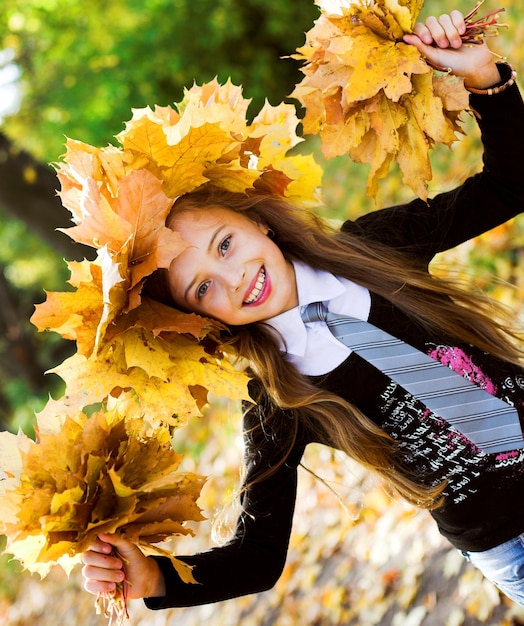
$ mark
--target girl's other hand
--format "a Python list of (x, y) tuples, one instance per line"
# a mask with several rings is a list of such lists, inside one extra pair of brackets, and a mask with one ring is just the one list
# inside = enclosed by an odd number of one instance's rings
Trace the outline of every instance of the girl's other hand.
[[(109, 593), (115, 590), (117, 584), (125, 580), (128, 586), (127, 591), (127, 597), (131, 599), (165, 596), (164, 578), (155, 560), (147, 558), (136, 545), (116, 535), (105, 534), (101, 533), (98, 538), (82, 556), (83, 566), (82, 573), (85, 579), (84, 588), (92, 594)], [(117, 549), (117, 554), (112, 550)]]
[(463, 44), (461, 37), (466, 29), (466, 24), (462, 13), (456, 10), (438, 17), (429, 16), (424, 23), (416, 23), (413, 34), (404, 35), (404, 42), (415, 46), (432, 66), (451, 70), (454, 74), (464, 77), (465, 86), (483, 89), (490, 87), (500, 81), (500, 75), (493, 55), (485, 43), (479, 44)]

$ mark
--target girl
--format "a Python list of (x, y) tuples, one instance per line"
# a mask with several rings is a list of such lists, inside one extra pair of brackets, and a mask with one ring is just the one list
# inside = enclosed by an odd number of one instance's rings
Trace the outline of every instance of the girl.
[[(200, 605), (273, 587), (284, 566), (296, 494), (296, 469), (307, 443), (320, 442), (339, 448), (387, 480), (391, 488), (417, 506), (429, 508), (442, 534), (517, 603), (524, 604), (524, 448), (517, 410), (524, 419), (524, 374), (514, 336), (493, 319), (493, 305), (429, 274), (428, 263), (437, 254), (516, 216), (524, 201), (522, 149), (524, 142), (524, 106), (509, 65), (496, 63), (485, 45), (463, 46), (460, 36), (466, 28), (462, 14), (455, 11), (419, 24), (404, 41), (417, 47), (431, 63), (464, 77), (481, 130), (484, 146), (484, 170), (456, 189), (425, 203), (419, 200), (363, 216), (355, 222), (346, 222), (339, 233), (329, 232), (320, 221), (273, 197), (236, 195), (207, 189), (177, 200), (168, 223), (192, 245), (151, 281), (147, 289), (172, 305), (218, 319), (230, 326), (229, 340), (251, 365), (253, 402), (244, 418), (247, 475), (242, 496), (242, 510), (233, 539), (225, 546), (182, 559), (193, 565), (197, 585), (185, 585), (165, 558), (145, 558), (138, 548), (116, 536), (102, 535), (83, 556), (85, 587), (90, 593), (111, 592), (125, 577), (130, 598), (144, 598), (148, 608)], [(492, 451), (473, 440), (367, 360), (334, 337), (324, 321), (302, 321), (301, 314), (307, 304), (322, 301), (329, 311), (367, 320), (449, 367), (505, 403), (515, 414), (517, 441)], [(110, 554), (115, 547), (120, 556)]]

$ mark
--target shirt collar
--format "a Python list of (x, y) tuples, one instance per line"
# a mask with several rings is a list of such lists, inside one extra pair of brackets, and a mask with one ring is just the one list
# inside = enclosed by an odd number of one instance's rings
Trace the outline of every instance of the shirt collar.
[(307, 343), (307, 331), (301, 317), (301, 309), (312, 302), (326, 302), (344, 293), (345, 289), (344, 285), (332, 273), (314, 269), (300, 262), (293, 262), (297, 287), (298, 299), (298, 306), (282, 313), (265, 322), (277, 331), (281, 345), (282, 350), (292, 355), (299, 356), (304, 356)]

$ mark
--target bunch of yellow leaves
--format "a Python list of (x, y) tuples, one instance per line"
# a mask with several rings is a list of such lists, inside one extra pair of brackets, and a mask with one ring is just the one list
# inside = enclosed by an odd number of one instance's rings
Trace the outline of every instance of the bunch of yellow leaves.
[(208, 392), (236, 399), (247, 398), (247, 377), (230, 363), (230, 358), (212, 338), (220, 327), (216, 322), (174, 310), (141, 295), (145, 279), (158, 268), (168, 268), (172, 260), (187, 247), (181, 236), (164, 225), (175, 198), (209, 184), (240, 192), (268, 191), (305, 204), (316, 202), (322, 172), (311, 156), (287, 154), (300, 140), (296, 133), (298, 120), (293, 106), (285, 104), (273, 107), (267, 103), (249, 125), (245, 118), (249, 101), (242, 97), (241, 88), (229, 83), (220, 86), (216, 80), (190, 88), (178, 106), (137, 109), (118, 138), (121, 147), (109, 146), (101, 149), (68, 139), (64, 162), (58, 166), (62, 202), (72, 215), (75, 226), (64, 231), (75, 240), (96, 248), (97, 256), (94, 262), (70, 263), (72, 292), (49, 293), (46, 302), (37, 306), (31, 321), (41, 330), (52, 330), (77, 342), (77, 354), (53, 370), (67, 382), (63, 410), (79, 409), (133, 388), (150, 423), (177, 426), (192, 415), (199, 415)]
[(354, 161), (370, 165), (366, 193), (375, 198), (379, 180), (386, 176), (393, 161), (397, 161), (405, 183), (421, 198), (427, 199), (427, 183), (433, 177), (428, 152), (437, 142), (451, 146), (461, 131), (458, 119), (459, 113), (468, 108), (468, 97), (462, 81), (448, 75), (436, 76), (415, 47), (406, 44), (401, 40), (404, 34), (411, 33), (424, 0), (316, 0), (323, 12), (306, 36), (306, 44), (297, 50), (296, 58), (306, 63), (302, 69), (305, 77), (292, 94), (305, 106), (304, 133), (320, 134), (324, 156), (328, 158), (349, 153)]
[[(56, 421), (50, 413), (39, 415), (36, 442), (21, 434), (2, 433), (0, 439), (0, 455), (2, 459), (2, 478), (0, 482), (1, 532), (7, 536), (6, 552), (13, 554), (27, 570), (45, 576), (53, 565), (61, 565), (68, 574), (99, 532), (118, 533), (142, 547), (146, 553), (169, 555), (164, 549), (150, 545), (177, 535), (194, 533), (184, 525), (186, 521), (200, 521), (204, 519), (196, 502), (204, 481), (202, 477), (189, 473), (177, 472), (181, 458), (172, 448), (169, 429), (160, 429), (146, 435), (137, 402), (128, 398), (112, 404), (88, 417), (81, 413)], [(119, 612), (120, 624), (125, 616), (125, 600), (122, 586), (119, 597), (111, 598), (110, 609)], [(195, 582), (188, 566), (174, 557), (170, 557), (180, 576), (187, 582)]]

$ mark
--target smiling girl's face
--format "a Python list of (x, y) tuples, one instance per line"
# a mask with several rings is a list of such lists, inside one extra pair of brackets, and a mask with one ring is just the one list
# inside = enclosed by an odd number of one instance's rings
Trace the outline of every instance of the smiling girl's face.
[(175, 301), (181, 308), (213, 318), (230, 325), (240, 325), (264, 320), (297, 306), (298, 300), (293, 266), (284, 257), (279, 247), (267, 236), (268, 228), (255, 222), (242, 214), (226, 208), (211, 208), (204, 210), (188, 210), (176, 215), (169, 225), (172, 229), (177, 231), (190, 246), (172, 261), (169, 270), (169, 284)]

